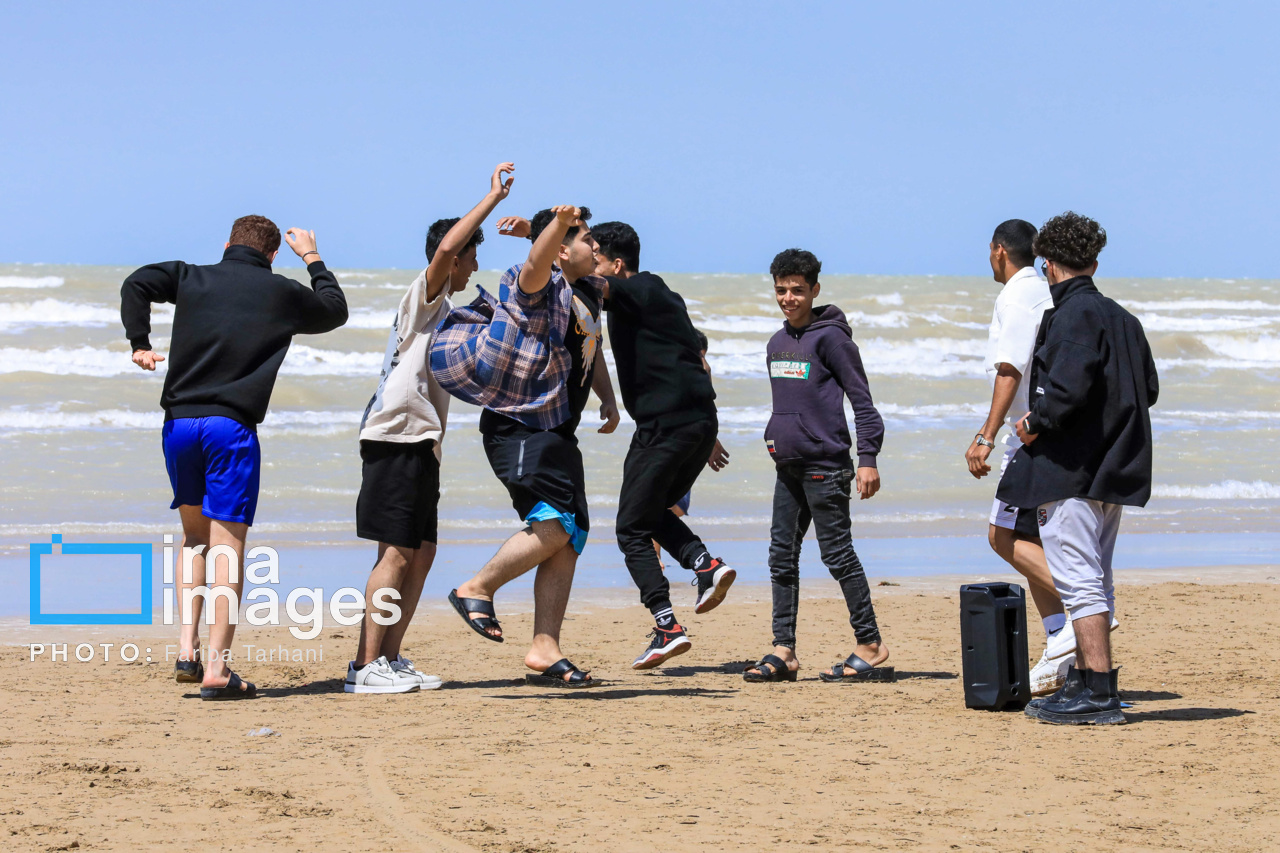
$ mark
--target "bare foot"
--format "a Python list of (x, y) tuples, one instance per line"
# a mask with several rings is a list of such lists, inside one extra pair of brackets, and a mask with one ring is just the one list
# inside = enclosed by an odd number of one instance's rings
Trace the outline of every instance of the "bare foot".
[[(459, 599), (468, 598), (492, 602), (493, 596), (476, 587), (473, 592), (472, 587), (473, 581), (468, 581), (457, 588), (457, 595)], [(490, 636), (497, 638), (503, 636), (502, 630), (498, 627), (490, 626), (483, 630)], [(491, 618), (487, 613), (468, 611), (468, 619)]]
[[(563, 653), (553, 659), (548, 659), (550, 655), (539, 654), (532, 650), (526, 655), (525, 662), (526, 667), (540, 674), (545, 672), (548, 668), (556, 663), (564, 657)], [(573, 675), (573, 671), (571, 670), (562, 675), (562, 680), (569, 681)], [(587, 675), (585, 680), (589, 681), (593, 680), (592, 676)]]
[[(889, 651), (884, 642), (871, 644), (858, 644), (853, 653), (874, 667), (881, 666), (889, 659)], [(828, 675), (834, 675), (833, 668), (829, 668), (823, 672)]]
[[(782, 646), (775, 646), (771, 653), (785, 661), (789, 670), (795, 673), (800, 667), (799, 662), (794, 652), (791, 648)], [(748, 673), (752, 673), (764, 676), (767, 674), (758, 667), (752, 666), (745, 671)], [(769, 669), (768, 664), (765, 669)]]
[[(212, 674), (210, 670), (206, 670), (205, 676), (201, 685), (202, 688), (223, 688), (228, 686), (232, 674), (231, 670), (223, 668), (217, 675)], [(242, 678), (240, 684), (240, 691), (248, 691), (248, 683)]]

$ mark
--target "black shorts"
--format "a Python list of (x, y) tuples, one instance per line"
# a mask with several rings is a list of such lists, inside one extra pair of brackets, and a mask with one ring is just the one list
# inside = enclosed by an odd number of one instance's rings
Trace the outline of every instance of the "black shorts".
[(575, 437), (562, 431), (534, 430), (511, 422), (502, 428), (483, 433), (483, 445), (492, 469), (509, 493), (513, 506), (522, 520), (526, 520), (539, 503), (545, 503), (557, 512), (572, 514), (577, 527), (584, 533), (589, 530), (589, 519), (585, 489), (585, 476), (581, 452)]
[(434, 453), (434, 441), (425, 440), (412, 443), (361, 441), (362, 483), (357, 502), (357, 535), (362, 538), (404, 548), (418, 549), (422, 542), (436, 543), (438, 536), (438, 507), (440, 495), (440, 465)]

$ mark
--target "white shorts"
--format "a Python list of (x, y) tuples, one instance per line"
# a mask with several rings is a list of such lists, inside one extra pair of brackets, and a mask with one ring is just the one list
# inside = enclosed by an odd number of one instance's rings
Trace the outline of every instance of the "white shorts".
[[(993, 502), (989, 520), (989, 524), (1003, 528), (1013, 530), (1016, 524), (1018, 509), (1007, 504), (997, 498)], [(1000, 468), (1001, 478), (1017, 450), (1017, 446), (1011, 445), (1006, 437), (1005, 442), (1007, 446)]]

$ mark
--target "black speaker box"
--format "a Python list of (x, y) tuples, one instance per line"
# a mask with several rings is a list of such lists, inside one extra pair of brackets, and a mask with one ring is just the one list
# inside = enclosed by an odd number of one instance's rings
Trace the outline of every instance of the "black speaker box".
[(968, 708), (988, 710), (1021, 709), (1030, 701), (1030, 688), (1025, 598), (1024, 590), (1016, 584), (998, 583), (967, 584), (960, 587), (961, 632), (965, 703)]

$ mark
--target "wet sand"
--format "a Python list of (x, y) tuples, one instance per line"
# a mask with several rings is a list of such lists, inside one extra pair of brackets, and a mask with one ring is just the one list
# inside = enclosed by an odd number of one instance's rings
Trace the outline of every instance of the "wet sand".
[[(746, 586), (715, 612), (697, 618), (677, 587), (676, 600), (695, 647), (668, 668), (637, 674), (626, 665), (642, 649), (648, 614), (623, 600), (576, 598), (563, 636), (566, 652), (609, 684), (579, 693), (526, 687), (521, 663), (532, 620), (516, 601), (506, 614), (507, 644), (488, 643), (469, 631), (452, 612), (428, 606), (410, 632), (405, 654), (447, 681), (441, 690), (397, 696), (348, 696), (340, 687), (357, 629), (328, 626), (316, 642), (295, 641), (283, 628), (243, 630), (236, 642), (323, 653), (324, 662), (242, 662), (237, 667), (263, 694), (251, 703), (201, 703), (193, 686), (173, 683), (160, 630), (30, 628), (4, 631), (5, 642), (71, 641), (71, 661), (31, 660), (24, 646), (0, 647), (5, 725), (0, 740), (0, 832), (5, 850), (438, 850), (488, 852), (819, 849), (994, 850), (1267, 850), (1280, 845), (1280, 589), (1274, 567), (1250, 570), (1251, 583), (1227, 583), (1231, 570), (1193, 569), (1187, 578), (1147, 577), (1121, 587), (1116, 651), (1130, 724), (1102, 729), (1046, 726), (1016, 713), (969, 712), (963, 705), (956, 593), (938, 582), (873, 587), (880, 621), (900, 679), (895, 684), (827, 685), (815, 675), (852, 648), (847, 620), (831, 582), (808, 583), (800, 615), (801, 680), (794, 684), (744, 684), (740, 671), (769, 648), (767, 592)], [(119, 642), (128, 635), (153, 650), (157, 663), (110, 661), (74, 662), (75, 641)], [(1032, 655), (1043, 638), (1032, 615)], [(265, 725), (278, 735), (246, 736)]]

